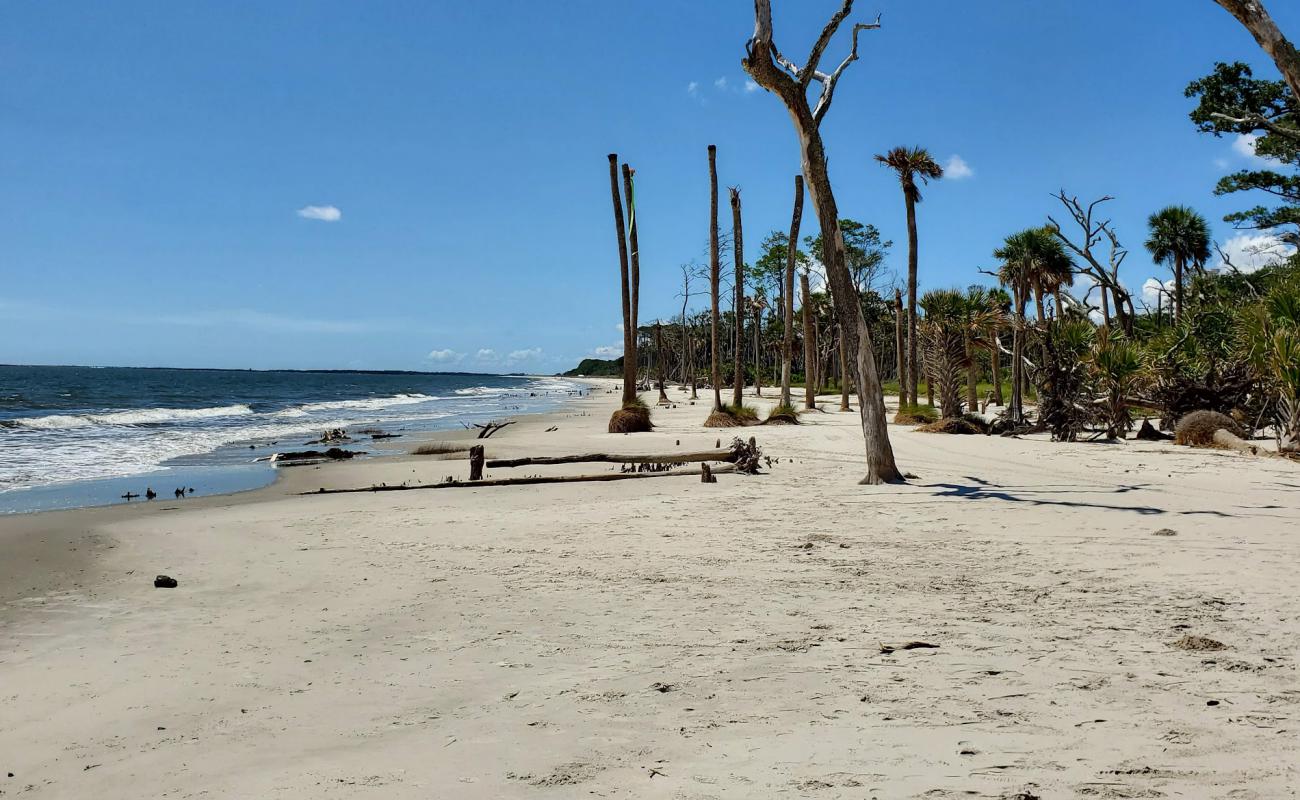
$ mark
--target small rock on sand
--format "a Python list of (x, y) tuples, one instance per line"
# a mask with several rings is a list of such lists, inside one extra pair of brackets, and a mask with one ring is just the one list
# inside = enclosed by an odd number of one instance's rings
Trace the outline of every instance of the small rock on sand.
[(1195, 635), (1186, 635), (1171, 644), (1173, 646), (1180, 649), (1192, 651), (1216, 651), (1226, 649), (1226, 645), (1216, 640), (1201, 636)]

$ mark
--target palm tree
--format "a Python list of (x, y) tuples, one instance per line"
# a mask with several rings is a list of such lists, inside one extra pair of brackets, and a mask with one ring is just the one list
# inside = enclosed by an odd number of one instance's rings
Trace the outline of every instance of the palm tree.
[(904, 404), (916, 404), (918, 380), (917, 361), (917, 278), (918, 248), (915, 207), (922, 199), (916, 180), (918, 176), (923, 183), (943, 177), (943, 169), (924, 148), (895, 147), (885, 154), (875, 156), (875, 160), (897, 172), (905, 200), (908, 231), (908, 320), (907, 343), (908, 351), (906, 385), (899, 393), (908, 393), (909, 398), (903, 398)]
[(992, 254), (1002, 263), (998, 273), (999, 281), (1012, 292), (1013, 303), (1012, 393), (1010, 413), (1013, 420), (1019, 423), (1024, 417), (1023, 400), (1023, 347), (1026, 327), (1025, 306), (1033, 289), (1038, 285), (1039, 275), (1045, 270), (1044, 263), (1055, 260), (1063, 251), (1059, 242), (1048, 228), (1030, 228), (1008, 236), (1001, 247)]
[(961, 392), (962, 373), (969, 373), (971, 352), (969, 347), (967, 322), (969, 304), (965, 295), (956, 289), (928, 291), (919, 302), (925, 314), (920, 326), (928, 384), (936, 386), (943, 418), (961, 417), (963, 411)]
[(1189, 264), (1200, 271), (1210, 256), (1210, 237), (1209, 226), (1205, 218), (1189, 207), (1183, 206), (1169, 206), (1150, 216), (1148, 223), (1150, 233), (1146, 246), (1156, 263), (1172, 264), (1174, 275), (1174, 321), (1181, 320), (1184, 308), (1184, 271)]

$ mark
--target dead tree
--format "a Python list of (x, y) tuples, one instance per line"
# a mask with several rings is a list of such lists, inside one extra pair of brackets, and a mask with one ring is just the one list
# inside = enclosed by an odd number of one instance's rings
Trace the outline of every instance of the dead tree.
[(693, 339), (690, 334), (687, 319), (687, 309), (691, 295), (691, 279), (696, 276), (692, 271), (693, 264), (682, 264), (681, 268), (683, 277), (683, 303), (681, 315), (683, 382), (689, 381), (692, 400), (697, 399), (697, 380), (694, 357)]
[(805, 409), (816, 409), (815, 347), (809, 279), (808, 271), (806, 269), (800, 273), (801, 307), (803, 327), (803, 350), (805, 381)]
[(734, 273), (734, 317), (735, 321), (733, 365), (734, 370), (733, 391), (733, 404), (737, 407), (741, 407), (743, 390), (745, 382), (742, 356), (743, 342), (744, 269), (741, 200), (739, 187), (729, 187), (733, 223)]
[(716, 166), (716, 145), (708, 145), (708, 152), (710, 183), (710, 276), (711, 298), (711, 382), (714, 394), (714, 410), (719, 412), (722, 408), (720, 382), (719, 329), (719, 313), (720, 265), (718, 215), (718, 190)]
[[(845, 333), (846, 355), (853, 361), (866, 454), (867, 474), (860, 482), (867, 484), (904, 481), (889, 440), (885, 409), (869, 332), (846, 260), (838, 210), (828, 172), (826, 155), (819, 127), (831, 105), (836, 84), (849, 65), (858, 58), (858, 38), (861, 31), (880, 28), (879, 19), (873, 24), (858, 23), (853, 26), (851, 52), (829, 73), (818, 70), (821, 59), (830, 41), (852, 10), (853, 0), (844, 0), (816, 40), (802, 66), (797, 65), (784, 56), (773, 41), (771, 0), (755, 0), (755, 30), (747, 44), (742, 66), (756, 83), (777, 96), (788, 110), (800, 142), (802, 170), (823, 234), (824, 265), (836, 314)], [(810, 107), (808, 90), (814, 80), (822, 86), (814, 106)]]
[[(1215, 0), (1247, 29), (1267, 55), (1273, 60), (1294, 98), (1300, 99), (1300, 50), (1283, 35), (1263, 5), (1262, 0)], [(1266, 128), (1271, 131), (1276, 127), (1292, 138), (1300, 138), (1295, 131), (1268, 121)]]
[(469, 481), (479, 481), (483, 479), (483, 472), (485, 457), (485, 449), (483, 445), (475, 445), (470, 448), (470, 472)]
[(662, 341), (661, 324), (659, 320), (656, 320), (654, 327), (655, 356), (656, 360), (656, 374), (659, 394), (658, 401), (659, 404), (666, 405), (670, 403), (665, 391), (664, 362), (665, 361)]
[[(627, 208), (628, 239), (630, 268), (629, 273), (630, 286), (629, 305), (629, 314), (631, 326), (631, 369), (634, 380), (633, 399), (636, 395), (635, 382), (639, 365), (639, 260), (638, 225), (635, 206), (633, 177), (636, 172), (625, 162), (622, 166), (625, 200)], [(628, 355), (625, 351), (625, 375), (627, 370)]]
[[(1114, 313), (1125, 334), (1132, 335), (1135, 312), (1131, 295), (1119, 280), (1119, 269), (1128, 252), (1120, 244), (1109, 219), (1102, 221), (1095, 220), (1094, 213), (1099, 205), (1114, 198), (1106, 195), (1084, 206), (1076, 197), (1067, 197), (1063, 190), (1053, 196), (1062, 203), (1080, 230), (1081, 237), (1078, 242), (1073, 241), (1064, 233), (1060, 224), (1052, 217), (1048, 216), (1049, 228), (1066, 247), (1085, 261), (1078, 271), (1089, 276), (1102, 287), (1104, 298), (1107, 291), (1114, 302)], [(1104, 239), (1109, 241), (1109, 253), (1107, 263), (1102, 265), (1093, 249)]]
[(791, 377), (793, 353), (794, 279), (798, 250), (797, 244), (802, 215), (804, 194), (803, 175), (797, 174), (795, 178), (795, 194), (793, 211), (787, 250), (787, 261), (783, 278), (782, 316), (783, 322), (782, 353), (782, 381), (779, 405), (792, 408)]
[(636, 396), (635, 328), (632, 322), (630, 281), (627, 239), (619, 183), (618, 155), (612, 152), (608, 156), (609, 164), (611, 191), (620, 265), (623, 331), (623, 384), (622, 401), (624, 405), (632, 402)]

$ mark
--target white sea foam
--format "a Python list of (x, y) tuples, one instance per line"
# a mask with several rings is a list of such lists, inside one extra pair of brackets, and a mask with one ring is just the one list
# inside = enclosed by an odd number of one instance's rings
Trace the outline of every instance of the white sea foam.
[(96, 425), (111, 426), (126, 426), (159, 424), (252, 415), (253, 411), (248, 405), (237, 404), (227, 406), (191, 409), (179, 408), (162, 408), (142, 409), (114, 412), (67, 415), (68, 414), (14, 419), (9, 423), (11, 427), (44, 430), (56, 430), (91, 427)]
[(394, 396), (335, 401), (328, 401), (305, 404), (275, 412), (275, 416), (284, 417), (303, 417), (331, 411), (376, 411), (398, 406), (417, 404), (440, 400), (440, 397), (422, 394), (399, 394)]

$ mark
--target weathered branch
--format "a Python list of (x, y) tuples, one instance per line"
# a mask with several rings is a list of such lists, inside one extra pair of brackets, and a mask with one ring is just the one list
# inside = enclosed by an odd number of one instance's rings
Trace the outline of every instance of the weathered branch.
[(627, 455), (599, 453), (545, 457), (525, 457), (509, 459), (494, 459), (486, 462), (487, 468), (505, 468), (536, 465), (550, 465), (576, 463), (619, 463), (628, 464), (663, 463), (693, 463), (709, 461), (731, 463), (737, 458), (736, 453), (730, 449), (713, 450), (689, 453), (643, 455)]
[[(590, 475), (568, 476), (531, 476), (518, 478), (481, 480), (476, 482), (462, 481), (451, 481), (432, 484), (404, 485), (381, 485), (359, 488), (328, 489), (322, 488), (315, 491), (301, 492), (300, 495), (312, 495), (375, 492), (454, 488), (470, 488), (475, 489), (485, 487), (586, 482), (599, 482), (677, 476), (699, 476), (699, 472), (691, 468), (658, 472), (633, 472), (629, 473), (615, 472)], [(722, 464), (711, 468), (713, 475), (737, 472), (733, 464)]]
[(854, 26), (852, 33), (852, 45), (850, 53), (829, 76), (819, 72), (815, 76), (823, 85), (823, 90), (816, 106), (813, 111), (813, 119), (819, 123), (829, 109), (832, 101), (835, 87), (841, 75), (851, 62), (858, 60), (858, 36), (860, 31), (877, 29), (881, 27), (879, 14), (877, 20), (871, 24), (859, 23)]
[(843, 0), (841, 8), (831, 17), (811, 49), (810, 54), (799, 76), (799, 82), (802, 87), (806, 88), (817, 74), (817, 67), (826, 48), (841, 24), (851, 12), (854, 0)]
[(1300, 52), (1280, 31), (1260, 0), (1214, 0), (1217, 4), (1224, 8), (1248, 30), (1263, 50), (1274, 62), (1290, 90), (1295, 101), (1300, 103)]

